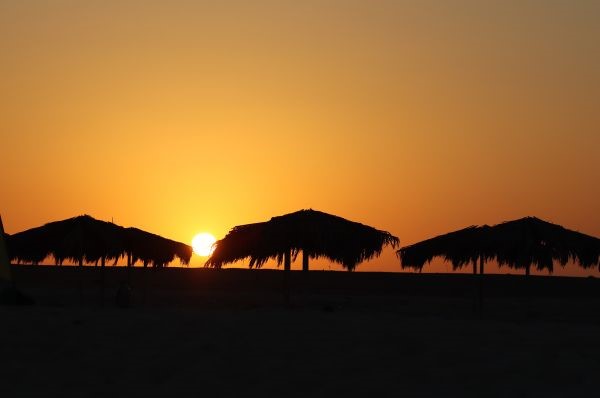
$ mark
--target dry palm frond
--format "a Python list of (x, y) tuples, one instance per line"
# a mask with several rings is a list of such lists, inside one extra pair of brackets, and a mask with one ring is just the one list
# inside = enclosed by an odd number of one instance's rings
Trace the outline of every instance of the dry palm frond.
[(107, 261), (116, 261), (122, 257), (128, 256), (155, 265), (165, 265), (177, 257), (184, 263), (188, 263), (191, 257), (192, 251), (190, 246), (177, 242), (134, 228), (124, 228), (113, 223), (97, 220), (88, 215), (85, 215), (54, 222), (11, 235), (8, 240), (9, 256), (13, 261), (29, 263), (38, 263), (51, 255), (60, 264), (66, 260), (76, 262), (84, 262), (93, 263), (103, 259)]
[(403, 268), (413, 268), (420, 269), (434, 258), (439, 257), (451, 262), (456, 269), (475, 261), (481, 257), (485, 260), (497, 260), (499, 265), (527, 269), (533, 266), (540, 270), (546, 269), (552, 273), (554, 261), (564, 266), (568, 261), (574, 261), (586, 268), (598, 265), (600, 258), (600, 239), (574, 231), (565, 228), (534, 217), (526, 217), (521, 219), (506, 222), (493, 226), (475, 226), (435, 237), (400, 249), (397, 253)]
[(399, 239), (385, 231), (381, 231), (371, 227), (336, 216), (313, 210), (302, 210), (282, 216), (273, 217), (270, 221), (234, 227), (224, 238), (216, 243), (214, 252), (205, 265), (211, 267), (220, 268), (225, 264), (248, 258), (250, 259), (250, 267), (260, 267), (270, 259), (275, 259), (280, 265), (286, 253), (290, 253), (295, 257), (301, 250), (311, 258), (325, 257), (344, 266), (347, 270), (352, 270), (361, 262), (378, 256), (385, 245), (398, 246)]

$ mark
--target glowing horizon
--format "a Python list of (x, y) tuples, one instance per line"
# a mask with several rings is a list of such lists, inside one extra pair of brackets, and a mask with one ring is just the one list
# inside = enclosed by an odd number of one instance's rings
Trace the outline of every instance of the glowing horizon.
[[(439, 257), (434, 259), (431, 263), (425, 265), (422, 270), (402, 269), (398, 260), (395, 255), (395, 249), (388, 247), (383, 250), (381, 257), (372, 260), (360, 263), (356, 270), (358, 272), (377, 272), (434, 273), (463, 273), (468, 274), (472, 273), (472, 265), (467, 265), (455, 271), (450, 263)], [(176, 259), (168, 266), (197, 268), (203, 266), (206, 260), (212, 252), (212, 246), (216, 238), (207, 232), (202, 232), (195, 235), (189, 244), (193, 249), (192, 259), (189, 264), (182, 264)], [(555, 262), (553, 271), (539, 270), (533, 265), (531, 269), (531, 275), (580, 276), (589, 276), (600, 277), (600, 271), (598, 267), (584, 268), (572, 261), (568, 261), (566, 265), (562, 266), (557, 262)], [(505, 266), (500, 267), (495, 259), (485, 263), (486, 274), (514, 274), (519, 275), (524, 273), (524, 269), (516, 269)], [(311, 260), (311, 271), (346, 271), (341, 265), (330, 261), (324, 258)], [(224, 268), (248, 268), (248, 259), (226, 265)], [(270, 260), (261, 268), (266, 269), (282, 269), (282, 265), (277, 264), (275, 260)], [(124, 256), (106, 266), (127, 266), (127, 258)], [(55, 261), (51, 254), (38, 265), (43, 266), (53, 266)], [(296, 260), (292, 260), (292, 270), (302, 270), (300, 255)], [(74, 266), (79, 265), (77, 261), (65, 260), (62, 266)], [(142, 261), (136, 261), (133, 266), (142, 266)], [(94, 265), (93, 262), (83, 261), (87, 265)]]
[[(0, 138), (4, 148), (0, 203), (5, 229), (10, 233), (82, 214), (149, 231), (189, 244), (198, 231), (208, 231), (219, 240), (235, 225), (256, 222), (305, 208), (314, 208), (394, 233), (406, 245), (470, 225), (492, 224), (531, 215), (595, 236), (600, 236), (598, 149), (600, 145), (600, 57), (598, 48), (600, 5), (590, 2), (502, 1), (481, 3), (426, 0), (422, 2), (383, 1), (375, 3), (335, 0), (325, 3), (264, 0), (255, 4), (236, 0), (219, 2), (159, 1), (148, 3), (134, 0), (45, 3), (8, 0), (0, 6)], [(392, 249), (386, 249), (380, 258), (358, 266), (357, 270), (401, 271)], [(193, 255), (191, 266), (202, 266), (204, 259)], [(573, 274), (589, 275), (584, 269)]]

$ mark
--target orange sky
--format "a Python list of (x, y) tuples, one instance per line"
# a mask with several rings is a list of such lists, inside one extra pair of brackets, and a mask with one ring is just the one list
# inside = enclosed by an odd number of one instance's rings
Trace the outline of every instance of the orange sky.
[[(188, 243), (196, 232), (208, 231), (221, 238), (232, 226), (310, 207), (391, 231), (405, 244), (473, 224), (491, 224), (531, 214), (600, 237), (600, 163), (600, 3), (589, 1), (418, 1), (183, 1), (4, 1), (0, 3), (0, 136), (2, 160), (0, 210), (8, 233), (84, 213), (127, 226), (136, 226)], [(390, 249), (379, 260), (359, 266), (359, 270), (400, 270)], [(195, 258), (192, 265), (202, 265), (202, 258)]]

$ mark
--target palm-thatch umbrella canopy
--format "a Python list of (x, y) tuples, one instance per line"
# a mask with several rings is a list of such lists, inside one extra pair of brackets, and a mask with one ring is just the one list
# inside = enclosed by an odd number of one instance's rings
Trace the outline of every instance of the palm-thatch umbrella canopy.
[(600, 258), (600, 239), (533, 217), (527, 217), (521, 219), (505, 222), (490, 228), (487, 242), (486, 259), (496, 259), (501, 266), (506, 265), (512, 268), (525, 269), (527, 275), (532, 265), (539, 270), (553, 271), (553, 265), (555, 261), (564, 266), (570, 261), (577, 262), (581, 267), (588, 268), (598, 265)]
[(11, 235), (9, 239), (9, 248), (10, 256), (13, 261), (37, 264), (52, 254), (58, 265), (62, 264), (66, 260), (82, 263), (87, 262), (96, 262), (101, 259), (108, 260), (116, 260), (123, 255), (124, 239), (123, 228), (112, 223), (97, 220), (89, 216), (86, 215), (49, 223), (44, 225)]
[(553, 224), (534, 217), (526, 217), (521, 219), (505, 222), (491, 227), (485, 226), (471, 227), (429, 239), (400, 249), (397, 253), (402, 262), (402, 267), (420, 269), (435, 257), (441, 257), (452, 263), (454, 268), (459, 268), (471, 262), (475, 263), (479, 258), (480, 262), (480, 273), (483, 273), (483, 262), (495, 259), (501, 265), (524, 269), (528, 275), (532, 264), (539, 270), (545, 269), (552, 272), (554, 260), (564, 266), (569, 261), (574, 261), (587, 268), (598, 265), (600, 258), (600, 239)]
[(263, 266), (256, 260), (269, 255), (273, 250), (268, 245), (269, 241), (265, 238), (269, 232), (268, 226), (268, 222), (261, 222), (251, 224), (235, 226), (225, 237), (214, 244), (214, 250), (210, 258), (206, 261), (205, 267), (220, 268), (225, 264), (242, 260), (249, 257), (250, 259), (250, 268)]
[(284, 270), (290, 269), (291, 256), (295, 257), (303, 250), (303, 270), (307, 271), (309, 258), (326, 257), (351, 271), (361, 262), (378, 256), (386, 244), (395, 247), (399, 244), (399, 239), (388, 232), (319, 211), (308, 209), (276, 217), (268, 221), (234, 227), (223, 239), (216, 242), (214, 252), (205, 265), (209, 267), (220, 268), (225, 264), (248, 258), (250, 259), (250, 267), (260, 267), (270, 259), (274, 259), (280, 264), (284, 261)]
[(164, 267), (176, 258), (178, 258), (182, 264), (189, 264), (192, 254), (192, 250), (191, 246), (150, 233), (136, 228), (131, 227), (125, 229), (125, 240), (127, 249), (131, 254), (133, 263), (139, 260), (146, 266), (148, 264), (158, 267)]
[(483, 253), (483, 245), (489, 226), (471, 226), (466, 228), (441, 235), (402, 248), (397, 251), (397, 255), (401, 260), (403, 268), (409, 268), (421, 271), (424, 265), (430, 263), (434, 258), (439, 257), (447, 261), (451, 262), (454, 270), (461, 268), (469, 263), (473, 263), (473, 273), (476, 273), (476, 262)]
[[(9, 256), (13, 261), (37, 264), (52, 254), (57, 264), (61, 264), (66, 260), (77, 262), (81, 265), (85, 262), (94, 262), (110, 260), (116, 261), (120, 258), (126, 256), (130, 259), (139, 260), (159, 266), (165, 265), (175, 257), (180, 258), (183, 263), (188, 263), (191, 257), (192, 251), (191, 247), (147, 232), (132, 228), (126, 229), (113, 223), (97, 220), (88, 215), (85, 215), (50, 223), (11, 235), (8, 240)], [(132, 265), (130, 260), (127, 265)]]

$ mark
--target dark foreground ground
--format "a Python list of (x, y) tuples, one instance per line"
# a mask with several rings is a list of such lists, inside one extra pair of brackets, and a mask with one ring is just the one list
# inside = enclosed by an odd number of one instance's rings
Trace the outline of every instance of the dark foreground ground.
[[(534, 397), (600, 397), (600, 281), (592, 279), (504, 276), (490, 276), (483, 281), (484, 307), (483, 316), (473, 313), (473, 296), (479, 285), (470, 275), (433, 275), (314, 272), (307, 276), (295, 272), (291, 279), (291, 303), (284, 306), (281, 271), (167, 269), (163, 270), (143, 270), (107, 269), (104, 275), (95, 269), (15, 267), (14, 274), (20, 288), (38, 301), (32, 307), (1, 307), (0, 375), (3, 381), (2, 396), (80, 397), (84, 396), (331, 397), (335, 396)], [(128, 278), (133, 286), (132, 307), (124, 309), (114, 306), (117, 285)]]

